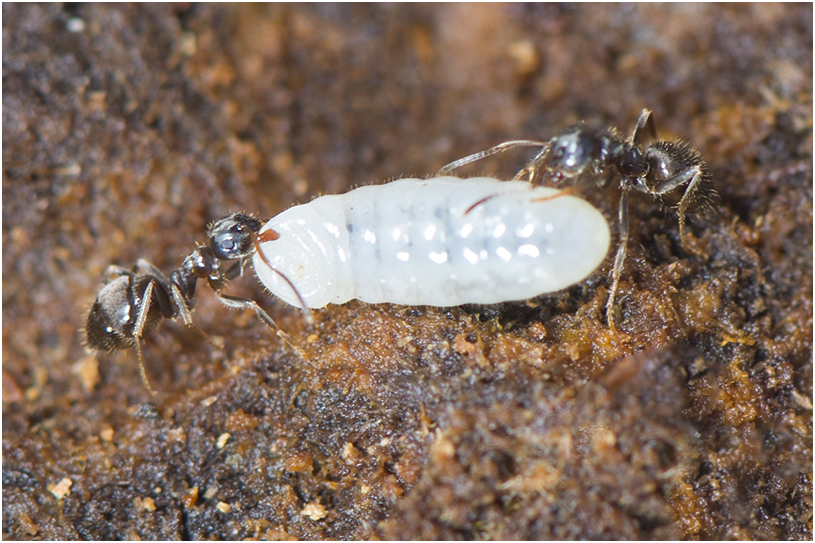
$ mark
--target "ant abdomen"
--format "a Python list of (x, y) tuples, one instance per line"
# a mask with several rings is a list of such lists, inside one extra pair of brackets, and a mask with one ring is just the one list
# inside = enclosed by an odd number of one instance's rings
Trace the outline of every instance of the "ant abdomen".
[[(645, 158), (649, 166), (649, 174), (646, 178), (648, 192), (653, 194), (665, 207), (678, 208), (684, 197), (685, 203), (683, 207), (684, 212), (706, 211), (711, 210), (717, 199), (717, 195), (707, 166), (699, 151), (684, 141), (656, 141), (647, 149)], [(699, 177), (693, 190), (688, 190), (688, 186), (680, 183), (666, 191), (660, 192), (659, 187), (670, 180), (680, 176), (684, 172), (697, 172)]]
[(132, 347), (137, 341), (136, 331), (140, 319), (139, 310), (148, 294), (150, 298), (140, 331), (142, 336), (156, 327), (163, 318), (172, 318), (174, 313), (171, 301), (167, 291), (156, 277), (151, 275), (135, 275), (129, 272), (109, 282), (101, 290), (89, 313), (85, 331), (89, 347), (98, 350), (111, 351)]

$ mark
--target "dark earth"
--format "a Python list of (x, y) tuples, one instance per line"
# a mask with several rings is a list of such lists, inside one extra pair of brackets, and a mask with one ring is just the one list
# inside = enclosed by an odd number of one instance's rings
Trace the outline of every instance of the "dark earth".
[[(811, 4), (393, 5), (3, 4), (3, 538), (8, 539), (812, 539), (813, 262), (812, 9)], [(617, 297), (617, 330), (608, 328), (605, 312), (613, 252), (590, 278), (564, 291), (518, 303), (440, 308), (352, 303), (316, 311), (310, 327), (297, 309), (268, 298), (250, 273), (230, 284), (229, 293), (257, 299), (290, 337), (289, 346), (249, 312), (225, 309), (205, 285), (199, 285), (194, 321), (222, 350), (179, 322), (164, 323), (143, 341), (146, 369), (158, 397), (143, 387), (134, 350), (87, 355), (80, 330), (110, 263), (130, 267), (144, 257), (169, 274), (204, 237), (208, 222), (242, 209), (267, 219), (299, 201), (410, 175), (424, 177), (451, 161), (509, 139), (549, 139), (562, 127), (580, 120), (629, 133), (644, 107), (653, 109), (660, 137), (689, 140), (707, 160), (721, 201), (713, 213), (689, 216), (689, 235), (698, 255), (680, 244), (676, 214), (641, 194), (631, 196), (631, 242)], [(518, 150), (487, 159), (460, 171), (510, 178), (533, 153)], [(605, 213), (616, 236), (618, 189), (587, 188), (581, 194)]]

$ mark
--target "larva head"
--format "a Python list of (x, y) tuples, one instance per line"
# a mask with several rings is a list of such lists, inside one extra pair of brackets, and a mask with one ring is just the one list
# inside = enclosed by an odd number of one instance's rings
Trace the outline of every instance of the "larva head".
[(320, 230), (311, 227), (315, 224), (322, 227), (316, 216), (303, 220), (303, 215), (311, 210), (305, 206), (297, 206), (285, 212), (266, 224), (257, 237), (258, 241), (258, 249), (253, 258), (254, 267), (258, 278), (271, 293), (286, 302), (296, 307), (320, 308), (330, 303), (337, 303), (337, 281), (333, 255), (331, 251), (333, 245), (321, 235)]

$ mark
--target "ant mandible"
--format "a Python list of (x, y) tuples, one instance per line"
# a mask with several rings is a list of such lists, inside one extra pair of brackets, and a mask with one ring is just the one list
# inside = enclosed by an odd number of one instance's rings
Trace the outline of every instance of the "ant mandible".
[[(698, 252), (689, 246), (685, 225), (685, 213), (710, 209), (718, 198), (707, 165), (699, 152), (686, 142), (658, 140), (651, 110), (643, 109), (631, 137), (624, 140), (615, 129), (593, 130), (581, 123), (564, 129), (548, 142), (528, 140), (512, 140), (452, 162), (439, 170), (436, 175), (444, 175), (464, 165), (516, 147), (542, 147), (541, 151), (515, 176), (514, 180), (528, 179), (529, 183), (541, 183), (544, 178), (550, 183), (556, 185), (568, 183), (576, 187), (596, 179), (597, 186), (604, 187), (617, 177), (620, 181), (619, 226), (620, 243), (615, 258), (612, 273), (612, 282), (606, 307), (609, 328), (614, 329), (613, 311), (616, 292), (627, 251), (629, 233), (628, 196), (632, 190), (650, 195), (666, 207), (677, 209), (681, 244), (692, 253)], [(642, 138), (646, 125), (654, 142), (643, 148)]]

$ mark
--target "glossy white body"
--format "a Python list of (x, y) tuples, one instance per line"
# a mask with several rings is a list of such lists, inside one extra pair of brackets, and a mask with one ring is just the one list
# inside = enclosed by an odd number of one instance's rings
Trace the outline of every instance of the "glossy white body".
[[(260, 249), (270, 264), (291, 279), (309, 308), (320, 308), (330, 303), (341, 304), (355, 298), (370, 303), (385, 302), (410, 305), (453, 306), (469, 303), (487, 304), (526, 299), (560, 290), (585, 279), (606, 257), (610, 240), (609, 226), (603, 215), (586, 201), (549, 188), (533, 186), (525, 182), (507, 182), (485, 177), (464, 179), (441, 177), (429, 179), (404, 179), (381, 185), (361, 187), (344, 194), (324, 196), (287, 210), (267, 222), (261, 231), (272, 229), (280, 235), (278, 240), (261, 243)], [(292, 305), (300, 306), (294, 291), (255, 253), (253, 265), (260, 281), (275, 295)]]

